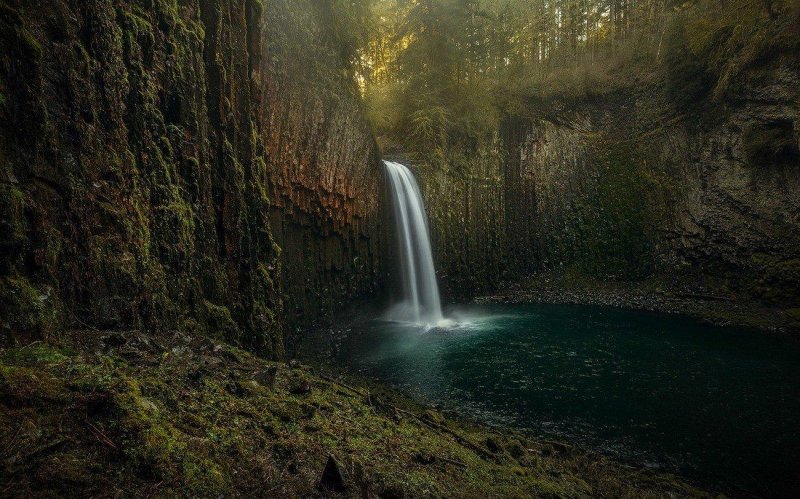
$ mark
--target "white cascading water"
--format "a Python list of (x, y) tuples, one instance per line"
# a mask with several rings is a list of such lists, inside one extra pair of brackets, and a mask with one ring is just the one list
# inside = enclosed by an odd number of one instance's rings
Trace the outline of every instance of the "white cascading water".
[(414, 176), (405, 165), (394, 162), (384, 161), (390, 183), (397, 229), (401, 269), (403, 275), (404, 305), (396, 309), (395, 319), (404, 320), (431, 325), (438, 325), (444, 323), (438, 287), (436, 279), (425, 209), (420, 191)]

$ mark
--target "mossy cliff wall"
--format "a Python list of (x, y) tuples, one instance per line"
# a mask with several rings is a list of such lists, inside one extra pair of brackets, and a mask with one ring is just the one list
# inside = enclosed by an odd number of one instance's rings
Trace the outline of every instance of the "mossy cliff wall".
[(476, 293), (491, 289), (505, 270), (502, 265), (504, 253), (504, 216), (500, 154), (495, 150), (470, 158), (451, 158), (449, 163), (431, 169), (428, 165), (419, 165), (415, 168), (425, 200), (430, 224), (431, 242), (435, 253), (436, 267), (441, 290), (446, 299), (455, 300), (467, 298)]
[[(696, 98), (690, 107), (675, 101), (660, 78), (630, 82), (627, 86), (595, 96), (528, 101), (517, 115), (506, 117), (499, 139), (497, 166), (485, 182), (475, 181), (476, 173), (484, 170), (477, 159), (449, 169), (419, 167), (429, 209), (437, 262), (446, 285), (470, 294), (529, 273), (548, 269), (571, 277), (633, 281), (657, 279), (670, 288), (790, 309), (800, 308), (800, 82), (796, 54), (776, 54), (769, 61), (743, 71), (723, 94)], [(481, 280), (477, 288), (463, 276), (478, 276), (486, 268), (496, 269), (493, 277)], [(458, 280), (451, 276), (454, 268), (460, 269)]]
[[(66, 327), (187, 329), (219, 336), (267, 355), (283, 354), (285, 325), (297, 307), (314, 316), (326, 301), (340, 300), (373, 284), (377, 270), (377, 213), (380, 176), (374, 144), (364, 124), (353, 85), (335, 51), (320, 41), (314, 2), (243, 0), (47, 0), (39, 2), (8, 0), (0, 2), (0, 311), (3, 336), (42, 335)], [(292, 306), (285, 314), (284, 296)]]
[(265, 2), (267, 13), (267, 69), (262, 92), (267, 111), (265, 142), (271, 198), (271, 216), (273, 235), (286, 257), (283, 276), (288, 298), (285, 309), (296, 325), (321, 316), (336, 312), (348, 298), (368, 292), (373, 294), (381, 288), (380, 256), (385, 243), (380, 235), (382, 191), (384, 187), (383, 172), (377, 147), (365, 118), (357, 88), (341, 63), (337, 52), (319, 42), (326, 27), (316, 18), (322, 3), (315, 0)]
[[(682, 148), (686, 143), (674, 144), (671, 137), (659, 132), (657, 127), (669, 117), (650, 115), (658, 106), (650, 96), (639, 102), (634, 94), (639, 90), (630, 88), (595, 101), (531, 103), (532, 117), (511, 119), (505, 124), (504, 137), (509, 153), (506, 159), (504, 181), (509, 243), (520, 258), (513, 263), (519, 271), (526, 272), (548, 269), (606, 279), (636, 280), (653, 274), (659, 264), (656, 254), (661, 241), (660, 226), (668, 221), (670, 202), (681, 195), (680, 174), (669, 164), (673, 159), (668, 155), (656, 158), (662, 147)], [(637, 128), (640, 117), (642, 128)]]
[(703, 101), (695, 108), (677, 108), (658, 84), (634, 86), (592, 101), (534, 103), (535, 118), (510, 123), (505, 137), (510, 152), (505, 169), (506, 211), (515, 254), (522, 255), (526, 271), (552, 267), (592, 277), (628, 280), (657, 277), (685, 289), (785, 308), (797, 308), (800, 295), (800, 115), (800, 74), (792, 58), (778, 58), (765, 66), (744, 72), (734, 85), (715, 101)]

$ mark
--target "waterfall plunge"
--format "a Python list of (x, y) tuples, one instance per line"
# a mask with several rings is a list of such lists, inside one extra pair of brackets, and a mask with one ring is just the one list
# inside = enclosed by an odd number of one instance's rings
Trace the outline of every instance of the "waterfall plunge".
[(397, 231), (401, 268), (403, 278), (404, 304), (397, 309), (400, 315), (395, 319), (440, 326), (444, 323), (432, 255), (425, 210), (420, 191), (413, 174), (403, 165), (394, 162), (384, 161), (391, 187)]

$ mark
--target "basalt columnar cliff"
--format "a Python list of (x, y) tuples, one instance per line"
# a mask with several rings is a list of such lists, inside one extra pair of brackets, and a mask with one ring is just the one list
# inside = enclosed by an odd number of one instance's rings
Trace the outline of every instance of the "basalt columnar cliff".
[(692, 94), (672, 90), (667, 74), (632, 80), (610, 91), (574, 98), (532, 98), (505, 119), (494, 147), (475, 158), (450, 164), (451, 172), (419, 167), (430, 212), (434, 243), (445, 286), (452, 294), (474, 294), (497, 286), (499, 280), (511, 281), (525, 274), (544, 271), (573, 277), (626, 282), (658, 281), (658, 286), (699, 298), (710, 297), (743, 304), (752, 303), (785, 311), (788, 323), (800, 319), (800, 195), (800, 72), (796, 54), (778, 52), (741, 72), (719, 93), (703, 87)]
[[(656, 85), (641, 84), (595, 101), (581, 102), (577, 108), (547, 104), (537, 117), (509, 126), (509, 147), (513, 151), (506, 166), (505, 184), (508, 230), (519, 238), (520, 247), (529, 247), (546, 266), (571, 265), (590, 275), (640, 278), (651, 275), (669, 275), (676, 279), (684, 278), (719, 293), (739, 295), (774, 306), (795, 307), (800, 293), (800, 185), (797, 174), (800, 161), (798, 125), (800, 121), (800, 75), (794, 62), (778, 59), (767, 67), (746, 73), (720, 98), (698, 109), (676, 108)], [(531, 201), (532, 210), (515, 209), (523, 198)]]
[(374, 288), (379, 277), (379, 213), (382, 179), (377, 149), (362, 115), (357, 89), (327, 37), (316, 1), (207, 0), (169, 1), (50, 0), (39, 2), (0, 1), (0, 328), (7, 334), (37, 337), (62, 328), (186, 330), (207, 333), (273, 357), (283, 354), (287, 325), (313, 318), (345, 299)]

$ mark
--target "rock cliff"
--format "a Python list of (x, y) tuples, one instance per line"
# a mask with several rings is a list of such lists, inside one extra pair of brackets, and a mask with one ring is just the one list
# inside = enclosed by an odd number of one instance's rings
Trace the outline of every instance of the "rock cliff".
[(596, 276), (627, 280), (662, 274), (700, 291), (755, 300), (769, 306), (796, 307), (799, 294), (800, 218), (800, 150), (796, 125), (800, 120), (800, 75), (785, 61), (776, 61), (772, 67), (750, 72), (708, 108), (676, 110), (657, 87), (630, 88), (596, 102), (582, 102), (579, 106), (543, 108), (536, 117), (525, 122), (525, 133), (510, 136), (505, 178), (509, 234), (517, 239), (511, 242), (527, 264), (550, 267), (565, 266)]
[[(482, 269), (482, 259), (497, 272), (480, 286), (466, 285), (468, 294), (524, 274), (545, 270), (606, 280), (635, 281), (658, 279), (665, 287), (687, 293), (792, 310), (799, 316), (800, 276), (800, 84), (796, 55), (778, 54), (745, 72), (720, 95), (700, 97), (694, 107), (682, 106), (667, 90), (663, 79), (655, 76), (600, 95), (571, 99), (530, 100), (522, 111), (506, 118), (498, 141), (497, 166), (484, 182), (465, 178), (466, 191), (452, 186), (447, 194), (441, 176), (459, 177), (451, 173), (421, 169), (431, 213), (439, 263), (445, 280), (451, 280), (450, 268)], [(485, 171), (478, 158), (450, 167), (457, 172)], [(475, 213), (490, 213), (492, 218), (480, 219)], [(463, 278), (450, 284), (464, 288)]]
[(357, 92), (343, 62), (323, 40), (314, 2), (244, 0), (26, 1), (0, 1), (0, 291), (2, 334), (38, 336), (66, 327), (110, 329), (182, 329), (213, 334), (267, 355), (280, 356), (284, 350), (284, 327), (302, 316), (315, 316), (333, 303), (373, 287), (378, 273), (378, 217), (381, 176), (374, 142), (362, 117)]

